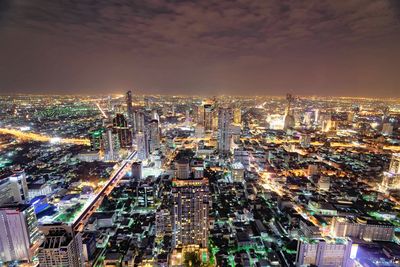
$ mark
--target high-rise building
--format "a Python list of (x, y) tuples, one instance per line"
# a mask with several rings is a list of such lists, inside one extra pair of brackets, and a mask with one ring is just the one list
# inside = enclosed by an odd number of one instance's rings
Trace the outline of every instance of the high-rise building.
[(0, 208), (0, 259), (2, 263), (13, 261), (26, 262), (30, 262), (35, 254), (41, 242), (41, 236), (38, 227), (38, 223), (33, 207), (25, 204), (19, 204), (17, 205), (6, 205)]
[(145, 130), (145, 116), (143, 112), (141, 111), (137, 111), (139, 112), (135, 112), (135, 130), (134, 128), (135, 133), (140, 132), (144, 132)]
[(173, 186), (172, 190), (173, 196), (172, 223), (172, 231), (173, 235), (172, 242), (174, 248), (189, 245), (198, 245), (203, 248), (207, 248), (208, 242), (208, 229), (209, 189), (208, 179), (203, 178), (201, 179), (187, 179), (183, 180), (177, 179), (173, 179)]
[(121, 149), (122, 148), (128, 148), (132, 147), (132, 134), (131, 130), (128, 126), (128, 123), (123, 114), (117, 114), (115, 118), (113, 120), (113, 127), (114, 131), (118, 136), (119, 141)]
[(148, 126), (149, 136), (149, 149), (150, 153), (151, 153), (160, 148), (160, 131), (159, 124), (158, 120), (153, 119), (153, 120), (150, 121)]
[(352, 245), (352, 241), (349, 239), (333, 239), (328, 241), (323, 239), (311, 239), (313, 240), (301, 241), (298, 242), (298, 246), (296, 260), (296, 266), (311, 266), (334, 267), (338, 266), (345, 267), (350, 267), (351, 262), (350, 255)]
[(82, 242), (82, 238), (81, 233), (73, 233), (66, 230), (63, 226), (58, 227), (55, 225), (53, 226), (49, 226), (48, 230), (45, 234), (45, 239), (39, 249), (38, 255), (40, 266), (46, 267), (59, 266), (83, 267)]
[(28, 197), (28, 189), (26, 179), (26, 175), (24, 171), (17, 171), (9, 177), (0, 178), (0, 205), (5, 204), (19, 203), (21, 204), (25, 203)]
[(241, 124), (242, 120), (241, 115), (241, 109), (238, 107), (236, 107), (233, 112), (233, 122), (236, 124)]
[(91, 128), (89, 131), (89, 136), (91, 148), (91, 150), (95, 151), (99, 151), (101, 149), (102, 143), (102, 139), (104, 131), (104, 129), (102, 128), (97, 129), (95, 128)]
[(132, 97), (132, 92), (129, 90), (126, 94), (126, 98), (127, 110), (128, 118), (131, 122), (134, 118), (133, 117), (134, 113), (133, 115)]
[(284, 119), (284, 125), (283, 129), (286, 130), (293, 128), (295, 126), (295, 122), (294, 113), (291, 106), (294, 100), (294, 98), (291, 94), (287, 94), (287, 98), (286, 96), (287, 102), (287, 106)]
[(202, 108), (203, 108), (203, 116), (202, 120), (205, 132), (209, 132), (212, 131), (213, 113), (213, 108), (212, 104), (205, 103), (207, 104), (204, 104)]
[(400, 153), (396, 153), (392, 155), (392, 158), (390, 164), (388, 172), (384, 172), (382, 181), (381, 186), (382, 190), (388, 192), (386, 191), (396, 190), (400, 190)]
[(393, 125), (390, 123), (384, 123), (382, 127), (382, 134), (388, 136), (392, 135), (393, 133)]
[(235, 182), (242, 182), (244, 181), (245, 169), (242, 163), (240, 162), (236, 162), (231, 165), (232, 171), (232, 181)]
[(141, 183), (137, 188), (137, 192), (138, 206), (141, 207), (150, 207), (154, 205), (155, 196), (153, 195), (155, 194), (153, 186), (146, 183)]
[(113, 132), (113, 127), (114, 126), (110, 125), (106, 127), (106, 130), (104, 134), (103, 132), (104, 150), (105, 154), (104, 156), (105, 160), (110, 161), (115, 161), (119, 159), (119, 151), (120, 147), (118, 135)]
[(319, 177), (317, 186), (318, 188), (318, 190), (323, 191), (329, 191), (330, 187), (330, 177), (328, 176), (323, 176)]
[(309, 148), (310, 146), (311, 141), (311, 137), (310, 135), (306, 133), (302, 133), (300, 139), (300, 143), (301, 147), (305, 148)]
[(147, 138), (147, 134), (144, 132), (138, 132), (136, 135), (137, 153), (138, 156), (137, 156), (139, 160), (143, 160), (142, 161), (147, 159), (149, 155), (148, 150), (149, 152)]
[(230, 150), (231, 140), (231, 134), (230, 129), (232, 121), (233, 114), (232, 113), (232, 109), (228, 108), (221, 108), (219, 109), (218, 118), (218, 152), (221, 154), (228, 154)]

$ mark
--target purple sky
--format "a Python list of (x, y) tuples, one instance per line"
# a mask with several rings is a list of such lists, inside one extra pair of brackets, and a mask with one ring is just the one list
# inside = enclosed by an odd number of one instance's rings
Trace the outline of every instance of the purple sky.
[(188, 94), (282, 95), (288, 92), (300, 95), (367, 96), (400, 97), (400, 0), (339, 0), (335, 1), (311, 0), (210, 1), (156, 0), (0, 0), (0, 93), (102, 93), (123, 92), (129, 89), (139, 93)]

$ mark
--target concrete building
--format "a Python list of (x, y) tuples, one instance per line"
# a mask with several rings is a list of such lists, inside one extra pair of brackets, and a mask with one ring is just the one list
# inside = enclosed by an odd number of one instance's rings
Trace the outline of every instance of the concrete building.
[(400, 153), (396, 153), (392, 155), (392, 158), (390, 164), (388, 172), (384, 172), (382, 181), (381, 185), (381, 189), (386, 192), (394, 190), (400, 190)]
[(244, 181), (245, 169), (242, 163), (240, 162), (236, 162), (231, 165), (232, 171), (232, 178), (233, 182), (242, 182)]
[(204, 178), (200, 179), (195, 179), (185, 180), (173, 179), (173, 186), (172, 190), (173, 196), (172, 223), (172, 231), (173, 235), (172, 240), (172, 245), (174, 248), (188, 245), (198, 245), (205, 249), (208, 245), (208, 230), (209, 190), (208, 179)]
[(28, 197), (28, 189), (26, 179), (26, 175), (24, 171), (17, 171), (10, 176), (5, 177), (0, 179), (0, 205), (5, 204), (17, 203), (21, 203), (21, 204), (25, 203)]
[(231, 134), (230, 129), (232, 122), (233, 115), (232, 110), (232, 109), (228, 108), (220, 108), (218, 114), (218, 152), (225, 155), (229, 153), (231, 145)]
[(14, 261), (23, 262), (31, 262), (41, 242), (41, 236), (38, 227), (38, 223), (33, 207), (23, 204), (16, 205), (6, 205), (0, 208), (0, 259), (2, 263)]

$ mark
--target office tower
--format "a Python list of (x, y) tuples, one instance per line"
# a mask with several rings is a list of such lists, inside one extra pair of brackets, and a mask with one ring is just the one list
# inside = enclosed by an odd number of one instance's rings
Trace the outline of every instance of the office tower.
[(351, 239), (343, 239), (329, 240), (329, 241), (322, 239), (311, 239), (311, 240), (298, 241), (298, 246), (296, 258), (296, 266), (311, 266), (334, 267), (339, 266), (346, 267), (350, 267), (351, 262), (350, 255), (352, 243)]
[(160, 148), (160, 131), (159, 124), (157, 120), (154, 119), (150, 121), (148, 126), (149, 136), (149, 149), (150, 153), (151, 153)]
[(28, 195), (28, 189), (26, 179), (26, 175), (24, 171), (16, 171), (11, 176), (0, 178), (0, 205), (5, 204), (20, 203), (22, 204), (26, 202)]
[(311, 137), (310, 134), (304, 133), (302, 133), (300, 137), (300, 143), (301, 147), (305, 148), (309, 148), (310, 146), (311, 141)]
[(203, 108), (203, 113), (202, 111), (203, 116), (202, 120), (205, 132), (209, 132), (212, 131), (213, 112), (213, 108), (212, 104), (204, 104), (202, 108)]
[(145, 116), (143, 112), (141, 111), (137, 111), (139, 112), (135, 112), (135, 133), (140, 132), (144, 132), (145, 130)]
[(319, 168), (318, 165), (314, 164), (310, 164), (308, 167), (307, 174), (309, 176), (317, 175), (321, 172), (319, 172)]
[[(194, 179), (199, 179), (203, 177), (204, 177), (204, 160), (199, 158), (193, 158), (190, 162), (190, 171)], [(177, 178), (179, 178), (178, 176)]]
[(132, 175), (132, 179), (137, 180), (143, 179), (142, 178), (142, 173), (143, 171), (142, 162), (133, 162), (131, 168)]
[(209, 198), (209, 188), (208, 179), (203, 178), (201, 179), (193, 179), (187, 180), (173, 179), (173, 185), (172, 189), (173, 197), (172, 222), (172, 234), (173, 232), (172, 243), (174, 248), (189, 245), (198, 245), (203, 248), (207, 248), (208, 244), (208, 220)]
[(104, 133), (104, 129), (102, 128), (97, 129), (95, 128), (91, 128), (89, 131), (89, 136), (91, 148), (91, 150), (95, 151), (99, 151), (101, 149), (103, 133)]
[(393, 190), (400, 190), (400, 153), (396, 153), (392, 155), (392, 158), (390, 164), (388, 172), (384, 172), (382, 181), (381, 186), (382, 190), (386, 192)]
[(15, 205), (6, 205), (0, 208), (0, 259), (2, 263), (13, 261), (28, 262), (32, 261), (32, 259), (41, 241), (41, 236), (39, 232), (37, 219), (33, 207), (25, 204), (17, 204)]
[(136, 139), (138, 159), (142, 161), (147, 159), (149, 155), (148, 152), (149, 151), (148, 149), (147, 134), (143, 132), (138, 132), (136, 135)]
[(132, 98), (132, 92), (129, 90), (126, 94), (126, 98), (127, 110), (128, 118), (131, 122), (134, 119), (133, 116)]
[(351, 217), (346, 218), (344, 217), (334, 217), (331, 224), (331, 234), (336, 237), (347, 237), (359, 239), (362, 239), (366, 241), (392, 241), (395, 233), (395, 226), (388, 221), (378, 221), (362, 217), (353, 218)]
[(152, 110), (151, 115), (151, 120), (156, 120), (159, 124), (159, 115), (157, 111), (158, 110)]
[(236, 124), (241, 124), (242, 120), (241, 115), (241, 111), (240, 107), (236, 107), (233, 112), (233, 122)]
[(286, 96), (287, 102), (287, 106), (284, 119), (284, 125), (283, 130), (287, 130), (292, 128), (295, 126), (295, 122), (294, 113), (292, 109), (292, 103), (294, 102), (294, 98), (291, 94), (287, 94), (287, 98)]
[(131, 130), (128, 126), (127, 120), (125, 118), (123, 114), (117, 114), (115, 118), (113, 120), (113, 127), (114, 131), (118, 136), (119, 141), (121, 149), (122, 148), (130, 148), (132, 145), (132, 134)]
[(83, 266), (82, 245), (82, 240), (81, 233), (73, 233), (61, 226), (54, 225), (49, 227), (45, 233), (45, 240), (41, 245), (38, 252), (38, 256), (41, 267), (66, 266), (75, 267), (79, 267)]
[(153, 186), (150, 185), (146, 183), (141, 183), (137, 188), (137, 192), (138, 206), (141, 207), (150, 207), (154, 205), (154, 194), (155, 194)]
[(175, 163), (175, 169), (176, 169), (175, 173), (175, 177), (179, 179), (188, 179), (190, 176), (190, 171), (189, 160), (185, 158), (184, 158), (177, 160)]
[(115, 161), (119, 159), (119, 151), (120, 147), (118, 135), (114, 133), (113, 132), (113, 127), (114, 126), (110, 125), (106, 127), (106, 131), (103, 135), (104, 144), (105, 160), (110, 161)]
[(382, 127), (382, 134), (388, 136), (392, 135), (393, 133), (393, 125), (390, 123), (384, 123)]
[(221, 108), (219, 109), (218, 118), (218, 125), (218, 152), (221, 154), (228, 154), (230, 150), (231, 140), (231, 135), (230, 128), (232, 121), (232, 109), (228, 108)]

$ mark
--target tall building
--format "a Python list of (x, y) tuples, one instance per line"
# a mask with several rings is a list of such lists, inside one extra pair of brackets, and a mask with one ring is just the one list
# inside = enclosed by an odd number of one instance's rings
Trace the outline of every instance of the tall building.
[(28, 189), (26, 179), (26, 175), (24, 171), (16, 171), (13, 175), (6, 177), (0, 179), (0, 205), (5, 204), (19, 203), (21, 204), (25, 203), (28, 197)]
[(63, 227), (51, 226), (45, 234), (45, 239), (39, 249), (38, 254), (39, 261), (41, 267), (65, 266), (78, 267), (83, 267), (82, 240), (81, 233), (72, 233), (68, 231)]
[(213, 108), (212, 104), (205, 103), (207, 104), (204, 104), (202, 108), (203, 108), (203, 113), (202, 111), (203, 116), (202, 120), (205, 132), (209, 132), (212, 131), (213, 113)]
[(126, 94), (126, 98), (127, 110), (128, 118), (131, 122), (134, 118), (133, 117), (134, 113), (133, 115), (132, 99), (132, 92), (129, 90)]
[(218, 152), (221, 154), (228, 154), (230, 150), (231, 140), (231, 134), (230, 129), (232, 121), (233, 114), (232, 113), (232, 109), (228, 108), (221, 108), (219, 109), (218, 118)]
[(238, 107), (236, 107), (233, 112), (233, 122), (236, 124), (241, 124), (242, 120), (241, 115), (241, 109)]
[(131, 168), (132, 175), (132, 179), (137, 180), (141, 180), (142, 178), (143, 169), (142, 164), (141, 162), (133, 162)]
[(184, 158), (177, 160), (175, 163), (175, 169), (176, 169), (175, 173), (175, 177), (179, 179), (189, 179), (190, 175), (190, 169), (189, 160), (185, 158)]
[(302, 133), (300, 139), (300, 143), (301, 147), (305, 148), (309, 148), (310, 146), (311, 141), (311, 137), (310, 134), (304, 133)]
[(91, 128), (89, 131), (89, 136), (91, 148), (91, 150), (95, 151), (99, 151), (101, 149), (102, 143), (102, 139), (104, 131), (104, 129), (102, 128), (97, 129), (95, 128)]
[(208, 179), (205, 178), (199, 179), (182, 180), (174, 178), (173, 181), (173, 186), (172, 190), (173, 196), (172, 223), (172, 234), (173, 232), (172, 243), (174, 248), (189, 245), (198, 245), (203, 248), (207, 248), (208, 244), (208, 229), (209, 189)]
[(141, 183), (137, 188), (137, 192), (138, 206), (141, 207), (150, 207), (154, 205), (155, 198), (154, 194), (155, 194), (153, 186), (146, 183)]
[(120, 147), (118, 135), (113, 132), (113, 128), (112, 125), (108, 125), (106, 129), (105, 133), (103, 133), (104, 148), (105, 155), (104, 156), (106, 161), (115, 161), (119, 159), (119, 151)]
[(16, 205), (7, 205), (0, 208), (0, 259), (2, 263), (13, 261), (26, 262), (30, 262), (35, 254), (41, 242), (41, 236), (38, 227), (38, 223), (33, 207), (25, 204), (18, 204)]
[(128, 126), (128, 123), (123, 114), (116, 114), (116, 116), (113, 120), (113, 127), (114, 131), (118, 136), (120, 147), (124, 148), (128, 148), (132, 147), (132, 134), (131, 130)]
[(312, 239), (307, 241), (299, 241), (298, 246), (296, 258), (296, 266), (310, 266), (333, 267), (350, 267), (352, 261), (350, 258), (350, 254), (352, 245), (352, 241), (349, 239), (335, 239), (331, 240), (317, 239)]
[(144, 132), (145, 130), (145, 116), (143, 112), (141, 111), (137, 111), (139, 112), (135, 112), (135, 130), (134, 128), (135, 133), (140, 132)]
[(148, 150), (149, 152), (147, 138), (147, 134), (144, 132), (138, 132), (136, 135), (137, 153), (138, 156), (137, 156), (139, 160), (143, 160), (142, 161), (147, 159), (149, 155)]
[(390, 123), (384, 123), (382, 127), (382, 134), (388, 136), (392, 135), (393, 133), (393, 125)]
[(294, 100), (294, 98), (291, 94), (287, 94), (287, 98), (286, 96), (287, 102), (287, 106), (284, 119), (284, 128), (282, 129), (287, 130), (292, 128), (295, 126), (295, 122), (294, 113), (291, 106)]
[(148, 126), (149, 136), (149, 149), (150, 153), (151, 153), (160, 148), (160, 131), (159, 124), (158, 120), (153, 119), (153, 120), (150, 121)]
[(389, 191), (396, 190), (400, 190), (400, 153), (396, 153), (392, 155), (392, 158), (390, 164), (388, 172), (384, 172), (382, 181), (381, 186), (382, 190), (387, 192)]

